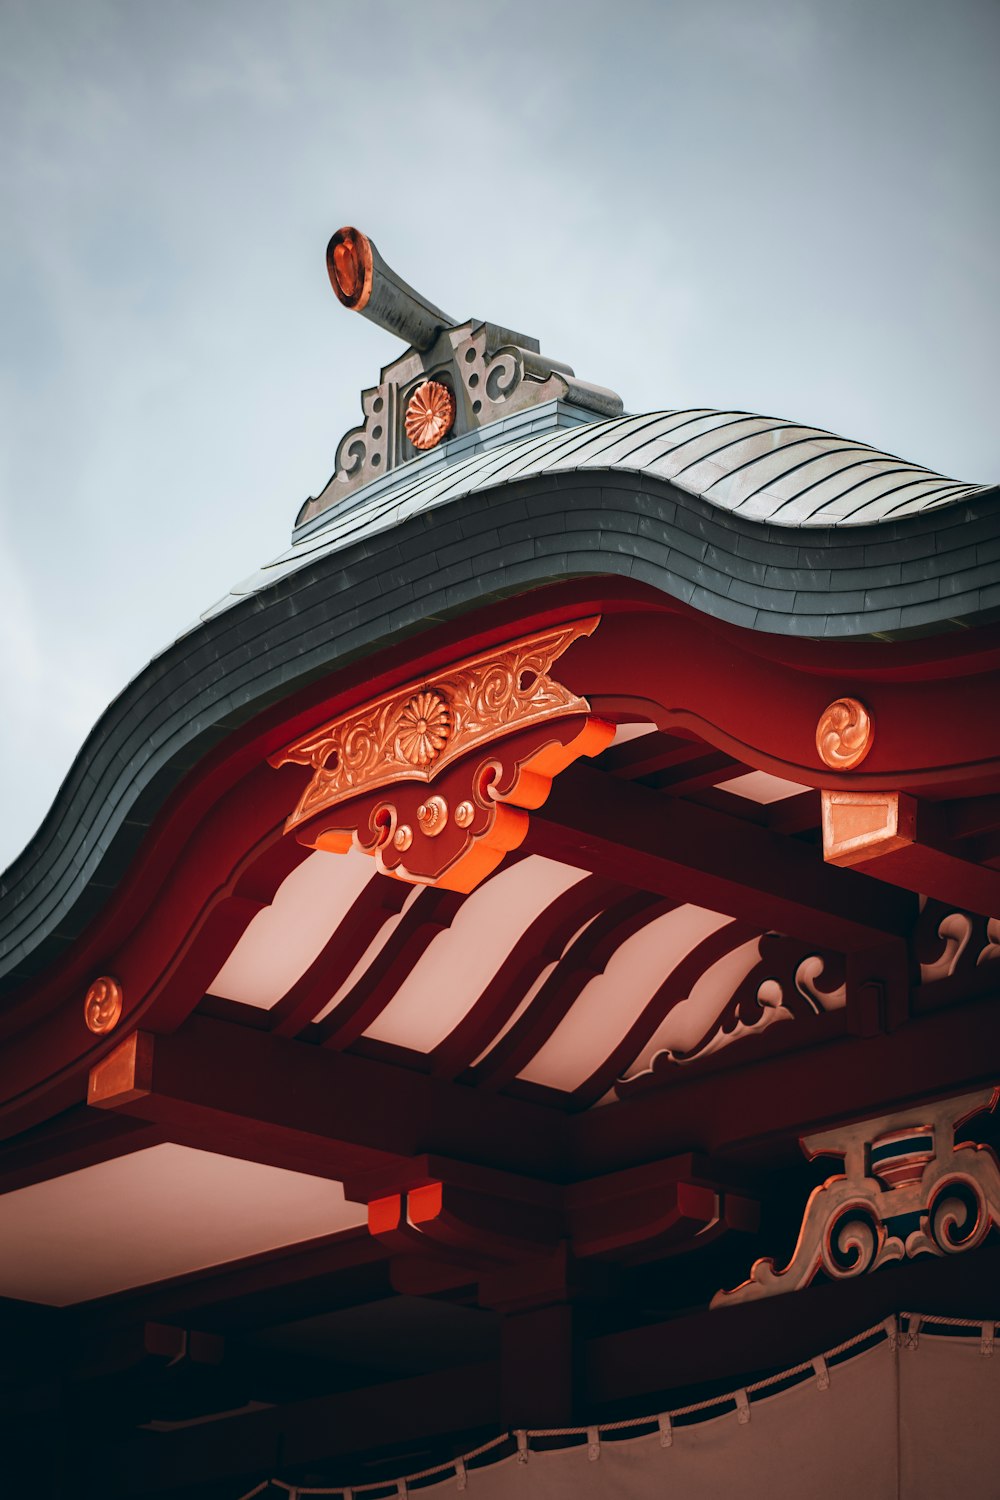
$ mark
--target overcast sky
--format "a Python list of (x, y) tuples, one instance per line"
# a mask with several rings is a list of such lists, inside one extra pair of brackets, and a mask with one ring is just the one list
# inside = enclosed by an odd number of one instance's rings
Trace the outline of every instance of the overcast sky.
[(402, 275), (459, 318), (484, 316), (540, 337), (544, 350), (621, 393), (628, 411), (708, 404), (795, 418), (868, 442), (962, 480), (998, 481), (1000, 0), (615, 0), (279, 0), (0, 0), (0, 869), (33, 834), (94, 720), (125, 683), (207, 605), (285, 546), (297, 507), (329, 478), (338, 437), (359, 418), (358, 393), (401, 348), (389, 335), (340, 309), (325, 278), (324, 245), (339, 224), (357, 223)]

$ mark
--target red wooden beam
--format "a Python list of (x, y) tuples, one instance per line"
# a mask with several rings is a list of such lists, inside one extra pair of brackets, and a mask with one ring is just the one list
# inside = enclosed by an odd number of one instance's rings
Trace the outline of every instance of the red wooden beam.
[(506, 1023), (548, 964), (557, 962), (575, 933), (613, 901), (625, 894), (622, 887), (612, 885), (598, 876), (590, 876), (565, 891), (535, 918), (458, 1024), (431, 1053), (431, 1070), (436, 1076), (453, 1077), (475, 1061)]
[(947, 824), (947, 812), (896, 791), (848, 791), (822, 792), (824, 858), (833, 865), (853, 867), (890, 884), (934, 898), (957, 908), (989, 917), (1000, 910), (1000, 871), (978, 864), (962, 847), (949, 844), (941, 835)]
[(172, 1035), (155, 1037), (145, 1032), (129, 1038), (90, 1074), (90, 1104), (156, 1122), (172, 1140), (335, 1179), (428, 1151), (541, 1175), (563, 1171), (567, 1159), (568, 1121), (555, 1112), (363, 1058), (282, 1038), (197, 1014)]
[(779, 1141), (789, 1141), (833, 1123), (883, 1113), (913, 1102), (955, 1094), (976, 1086), (1000, 1082), (1000, 1006), (996, 989), (969, 1002), (917, 1017), (895, 1031), (864, 1037), (842, 1037), (808, 1050), (781, 1054), (715, 1073), (679, 1073), (669, 1083), (616, 1104), (575, 1117), (575, 1153), (591, 1172), (611, 1171), (652, 1156), (669, 1156), (688, 1149), (702, 1150), (717, 1160), (768, 1161)]
[(319, 1024), (318, 1033), (324, 1046), (340, 1050), (359, 1038), (387, 1005), (416, 963), (437, 936), (449, 927), (466, 899), (464, 894), (447, 890), (428, 889), (418, 891), (412, 904), (378, 955), (329, 1015)]
[(323, 1009), (384, 926), (401, 908), (410, 892), (401, 882), (375, 876), (364, 889), (334, 930), (315, 960), (270, 1011), (271, 1028), (278, 1036), (295, 1036)]
[(524, 848), (673, 899), (688, 901), (753, 922), (760, 931), (776, 930), (837, 951), (871, 947), (888, 937), (906, 938), (916, 918), (916, 899), (848, 871), (825, 867), (819, 850), (740, 820), (618, 780), (588, 766), (574, 766), (555, 781), (546, 804), (533, 815)]
[(556, 1030), (591, 978), (601, 973), (624, 941), (675, 904), (633, 890), (602, 913), (579, 935), (522, 1014), (473, 1069), (471, 1075), (480, 1087), (499, 1089), (510, 1083)]

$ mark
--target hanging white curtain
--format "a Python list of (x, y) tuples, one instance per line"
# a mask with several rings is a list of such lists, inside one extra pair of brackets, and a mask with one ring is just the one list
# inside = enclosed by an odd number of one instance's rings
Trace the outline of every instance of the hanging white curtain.
[[(437, 1500), (461, 1490), (464, 1500), (719, 1500), (934, 1500), (963, 1495), (1000, 1500), (1000, 1348), (994, 1355), (994, 1324), (903, 1315), (810, 1363), (709, 1404), (663, 1413), (644, 1422), (552, 1433), (517, 1433), (454, 1465), (394, 1483), (355, 1489), (357, 1500), (408, 1494)], [(350, 1495), (338, 1489), (302, 1489), (274, 1479), (252, 1494)]]

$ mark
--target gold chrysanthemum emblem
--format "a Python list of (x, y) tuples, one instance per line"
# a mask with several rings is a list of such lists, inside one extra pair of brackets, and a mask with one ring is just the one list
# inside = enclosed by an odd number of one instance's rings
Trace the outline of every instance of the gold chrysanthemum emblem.
[(456, 411), (455, 399), (451, 391), (439, 382), (427, 381), (417, 388), (408, 402), (405, 417), (405, 431), (412, 445), (420, 450), (432, 449), (447, 435), (454, 423)]
[(435, 759), (447, 742), (451, 727), (450, 713), (444, 699), (434, 692), (425, 691), (415, 695), (402, 710), (398, 723), (396, 739), (399, 752), (405, 759), (418, 766), (425, 766)]

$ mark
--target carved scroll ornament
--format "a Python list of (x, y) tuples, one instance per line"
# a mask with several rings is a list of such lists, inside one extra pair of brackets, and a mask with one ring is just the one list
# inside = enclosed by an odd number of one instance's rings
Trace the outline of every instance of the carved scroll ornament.
[(866, 757), (873, 744), (874, 728), (871, 718), (863, 704), (855, 698), (846, 697), (834, 701), (825, 709), (818, 722), (816, 734), (816, 746), (821, 760), (834, 770), (843, 771), (853, 769)]
[[(682, 1050), (668, 1042), (671, 1020), (692, 1004), (690, 997), (674, 1003), (660, 1026), (664, 1044), (651, 1058), (648, 1065), (617, 1081), (614, 1088), (619, 1099), (660, 1086), (671, 1086), (678, 1070), (744, 1039), (760, 1035), (781, 1021), (798, 1021), (844, 1009), (847, 1001), (843, 957), (827, 951), (804, 950), (800, 942), (769, 932), (756, 939), (756, 959), (749, 962), (747, 971), (730, 994), (727, 987), (705, 1014), (703, 1034)], [(702, 981), (711, 974), (714, 965), (709, 965), (698, 978)], [(742, 932), (733, 939), (734, 945), (742, 941)], [(725, 965), (728, 953), (719, 961)]]
[(84, 1014), (85, 1022), (89, 1030), (98, 1035), (103, 1035), (113, 1030), (120, 1020), (123, 1008), (123, 990), (118, 980), (110, 976), (101, 976), (93, 981), (88, 988), (84, 1002)]
[(805, 1288), (821, 1273), (835, 1280), (854, 1278), (888, 1263), (924, 1253), (941, 1256), (976, 1248), (1000, 1219), (1000, 1167), (990, 1147), (970, 1142), (955, 1143), (955, 1131), (976, 1113), (996, 1107), (1000, 1088), (933, 1103), (919, 1109), (845, 1126), (802, 1140), (806, 1156), (836, 1155), (844, 1157), (844, 1170), (815, 1189), (807, 1202), (795, 1250), (786, 1268), (777, 1272), (773, 1259), (760, 1259), (753, 1266), (748, 1280), (733, 1290), (716, 1293), (711, 1306), (729, 1305)]
[(293, 762), (313, 767), (313, 775), (285, 826), (311, 847), (342, 853), (353, 845), (375, 856), (380, 870), (406, 880), (465, 891), (473, 889), (527, 833), (527, 811), (544, 803), (553, 777), (579, 756), (598, 754), (613, 739), (614, 727), (590, 715), (588, 702), (551, 677), (552, 664), (576, 640), (594, 631), (599, 618), (592, 617), (508, 644), (431, 675), (338, 718), (270, 758), (274, 767)]

